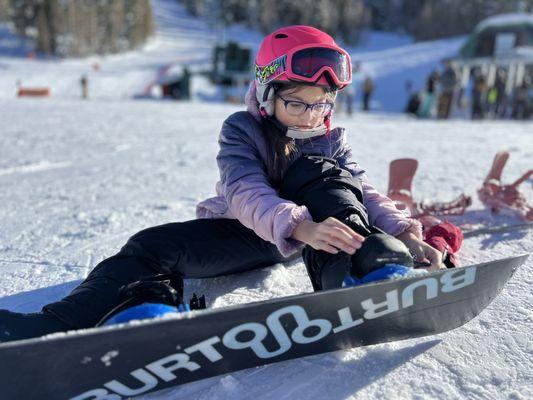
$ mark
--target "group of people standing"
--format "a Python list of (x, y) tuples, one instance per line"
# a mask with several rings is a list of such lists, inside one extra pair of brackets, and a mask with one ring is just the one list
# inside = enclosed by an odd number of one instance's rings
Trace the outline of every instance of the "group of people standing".
[(411, 81), (406, 82), (406, 89), (408, 93), (408, 100), (405, 112), (424, 118), (429, 118), (436, 115), (438, 118), (445, 119), (449, 118), (451, 112), (459, 81), (459, 77), (450, 61), (447, 61), (444, 69), (441, 74), (435, 69), (427, 76), (424, 90), (420, 91), (413, 91), (413, 85)]
[[(520, 84), (507, 93), (507, 73), (505, 69), (499, 67), (491, 84), (488, 80), (486, 74), (479, 68), (474, 68), (471, 74), (470, 105), (470, 118), (475, 119), (503, 119), (507, 118), (518, 119), (529, 119), (533, 113), (533, 98), (531, 82), (531, 77), (526, 74)], [(454, 67), (452, 62), (448, 59), (441, 74), (436, 69), (431, 72), (426, 79), (424, 91), (413, 91), (412, 82), (406, 82), (406, 86), (409, 96), (405, 112), (423, 118), (430, 118), (435, 116), (440, 119), (449, 119), (454, 104), (460, 109), (466, 109), (468, 104), (465, 100), (465, 90), (460, 83), (460, 75)]]
[(474, 83), (472, 89), (472, 119), (483, 119), (487, 118), (498, 119), (512, 118), (513, 119), (529, 119), (533, 112), (533, 89), (530, 76), (525, 76), (521, 84), (513, 88), (510, 94), (507, 93), (506, 88), (507, 74), (504, 69), (498, 69), (493, 85), (489, 85), (486, 77), (481, 71), (477, 71), (474, 77)]

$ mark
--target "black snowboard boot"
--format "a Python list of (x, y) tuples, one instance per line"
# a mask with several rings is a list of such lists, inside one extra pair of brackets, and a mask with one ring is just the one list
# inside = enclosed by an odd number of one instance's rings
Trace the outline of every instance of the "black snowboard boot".
[(413, 267), (413, 259), (408, 249), (401, 241), (390, 235), (382, 233), (375, 233), (366, 237), (361, 248), (352, 255), (342, 252), (332, 254), (314, 249), (309, 246), (305, 247), (302, 254), (315, 291), (339, 288), (343, 286), (344, 280), (349, 277), (360, 279), (372, 272), (386, 265), (397, 264), (408, 268)]
[(178, 274), (160, 274), (160, 275), (135, 282), (120, 288), (119, 296), (121, 300), (120, 304), (103, 317), (95, 326), (101, 326), (122, 312), (136, 306), (148, 303), (172, 306), (179, 310), (203, 309), (206, 308), (205, 297), (203, 295), (199, 297), (194, 293), (190, 302), (186, 303), (183, 299), (183, 279)]
[(362, 246), (351, 258), (351, 266), (350, 275), (358, 278), (362, 278), (371, 272), (386, 265), (395, 264), (407, 267), (414, 267), (413, 258), (405, 244), (398, 239), (390, 235), (382, 233), (377, 233), (367, 236)]

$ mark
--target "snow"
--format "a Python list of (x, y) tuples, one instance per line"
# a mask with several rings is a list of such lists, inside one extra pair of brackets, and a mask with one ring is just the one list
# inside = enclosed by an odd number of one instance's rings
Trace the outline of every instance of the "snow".
[[(193, 102), (178, 102), (131, 99), (154, 80), (162, 69), (185, 60), (200, 68), (208, 64), (215, 33), (205, 24), (192, 19), (173, 1), (154, 1), (159, 26), (157, 36), (141, 49), (124, 54), (80, 59), (24, 59), (26, 45), (0, 28), (0, 107), (2, 111), (0, 164), (0, 308), (30, 313), (70, 292), (99, 261), (114, 254), (132, 234), (149, 226), (194, 218), (195, 203), (213, 194), (218, 175), (216, 163), (217, 135), (223, 119), (243, 106), (200, 101), (215, 91), (206, 81), (195, 80)], [(533, 301), (532, 286), (533, 260), (522, 266), (501, 293), (481, 315), (461, 328), (436, 336), (342, 351), (264, 366), (192, 383), (141, 397), (145, 399), (289, 399), (328, 398), (334, 399), (415, 398), (533, 399)], [(440, 58), (457, 50), (461, 39), (416, 43), (394, 39), (395, 47), (387, 47), (381, 37), (374, 44), (352, 49), (353, 59), (359, 58), (377, 81), (376, 103), (383, 111), (369, 114), (356, 113), (351, 119), (339, 112), (334, 118), (334, 124), (346, 127), (356, 160), (365, 168), (372, 182), (383, 192), (387, 189), (389, 161), (401, 157), (415, 157), (420, 161), (412, 192), (416, 199), (449, 200), (462, 192), (472, 196), (475, 204), (453, 222), (468, 226), (513, 224), (522, 222), (510, 213), (493, 216), (479, 203), (475, 192), (485, 176), (497, 151), (506, 150), (511, 154), (503, 179), (510, 183), (533, 166), (532, 122), (454, 120), (450, 121), (415, 120), (398, 113), (404, 79), (423, 80), (422, 74), (439, 65)], [(206, 293), (209, 306), (216, 308), (312, 291), (302, 259), (234, 276), (186, 281), (186, 291)], [(466, 264), (532, 252), (533, 230), (476, 237), (466, 240), (460, 258)], [(16, 78), (26, 84), (52, 86), (51, 99), (14, 99)], [(79, 78), (82, 73), (90, 74), (90, 101), (79, 100)], [(256, 46), (261, 36), (238, 26), (227, 35), (241, 35)], [(533, 189), (529, 182), (522, 186), (530, 203), (533, 199)], [(98, 73), (90, 68), (95, 61), (102, 65)]]
[(482, 21), (476, 26), (475, 31), (479, 32), (489, 27), (505, 26), (512, 25), (533, 25), (533, 13), (507, 13), (505, 14), (499, 14), (488, 18)]

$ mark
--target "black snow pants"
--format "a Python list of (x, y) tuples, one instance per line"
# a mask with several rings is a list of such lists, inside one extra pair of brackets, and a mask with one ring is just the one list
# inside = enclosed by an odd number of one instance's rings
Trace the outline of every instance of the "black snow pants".
[(273, 244), (262, 239), (235, 219), (199, 219), (183, 222), (171, 223), (143, 230), (132, 236), (117, 254), (99, 263), (82, 283), (63, 299), (44, 307), (43, 311), (53, 314), (72, 327), (79, 329), (94, 326), (104, 316), (120, 303), (119, 289), (124, 285), (160, 274), (174, 273), (184, 278), (205, 278), (247, 271), (268, 266), (285, 260)]
[[(300, 205), (306, 205), (315, 222), (320, 222), (330, 217), (334, 217), (347, 225), (355, 231), (365, 237), (373, 233), (384, 233), (369, 223), (367, 211), (363, 204), (363, 194), (361, 182), (353, 177), (349, 171), (340, 167), (336, 161), (325, 157), (308, 155), (300, 157), (291, 166), (285, 175), (280, 190), (280, 196), (289, 199)], [(358, 271), (353, 269), (352, 256), (343, 252), (332, 254), (306, 246), (303, 251), (303, 259), (313, 286), (314, 290), (340, 288), (345, 277), (351, 274), (358, 276)]]
[[(236, 220), (220, 219), (201, 219), (184, 222), (171, 223), (146, 229), (132, 236), (117, 254), (99, 263), (82, 283), (63, 299), (45, 306), (42, 313), (22, 316), (6, 311), (0, 314), (0, 323), (12, 328), (20, 324), (19, 338), (29, 337), (32, 333), (38, 336), (60, 330), (88, 328), (93, 326), (120, 303), (119, 289), (124, 285), (161, 274), (172, 273), (185, 278), (205, 278), (247, 271), (268, 266), (285, 260), (273, 244), (262, 239)], [(280, 191), (281, 196), (307, 206), (314, 220), (318, 222), (332, 216), (344, 222), (365, 237), (376, 230), (369, 225), (367, 213), (362, 203), (362, 190), (359, 182), (346, 170), (339, 168), (335, 160), (317, 156), (303, 156), (294, 162), (287, 172)], [(303, 253), (304, 261), (315, 290), (339, 287), (350, 269), (350, 256), (342, 252), (334, 255), (306, 246)]]

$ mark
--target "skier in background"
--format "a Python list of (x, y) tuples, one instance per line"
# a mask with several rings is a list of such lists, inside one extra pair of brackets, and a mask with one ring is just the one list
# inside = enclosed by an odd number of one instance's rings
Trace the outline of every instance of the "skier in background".
[[(154, 281), (164, 284), (158, 277), (172, 275), (173, 279), (213, 277), (261, 268), (295, 257), (304, 248), (304, 260), (315, 290), (340, 287), (347, 271), (356, 276), (365, 275), (353, 258), (373, 250), (364, 244), (378, 236), (413, 255), (420, 261), (429, 261), (432, 269), (443, 268), (442, 253), (423, 241), (420, 222), (404, 216), (387, 197), (378, 192), (368, 180), (362, 168), (353, 160), (344, 129), (331, 127), (335, 96), (351, 82), (350, 57), (328, 34), (308, 26), (290, 26), (279, 29), (264, 39), (256, 56), (256, 79), (250, 86), (246, 99), (247, 110), (238, 112), (228, 117), (221, 128), (217, 160), (221, 179), (216, 185), (217, 195), (198, 204), (196, 220), (170, 223), (146, 229), (132, 236), (117, 254), (99, 263), (82, 283), (63, 299), (43, 307), (42, 312), (26, 314), (0, 310), (0, 342), (46, 335), (53, 332), (94, 327), (123, 301), (121, 287), (134, 288), (136, 283)], [(303, 187), (310, 187), (317, 190), (299, 190)]]

